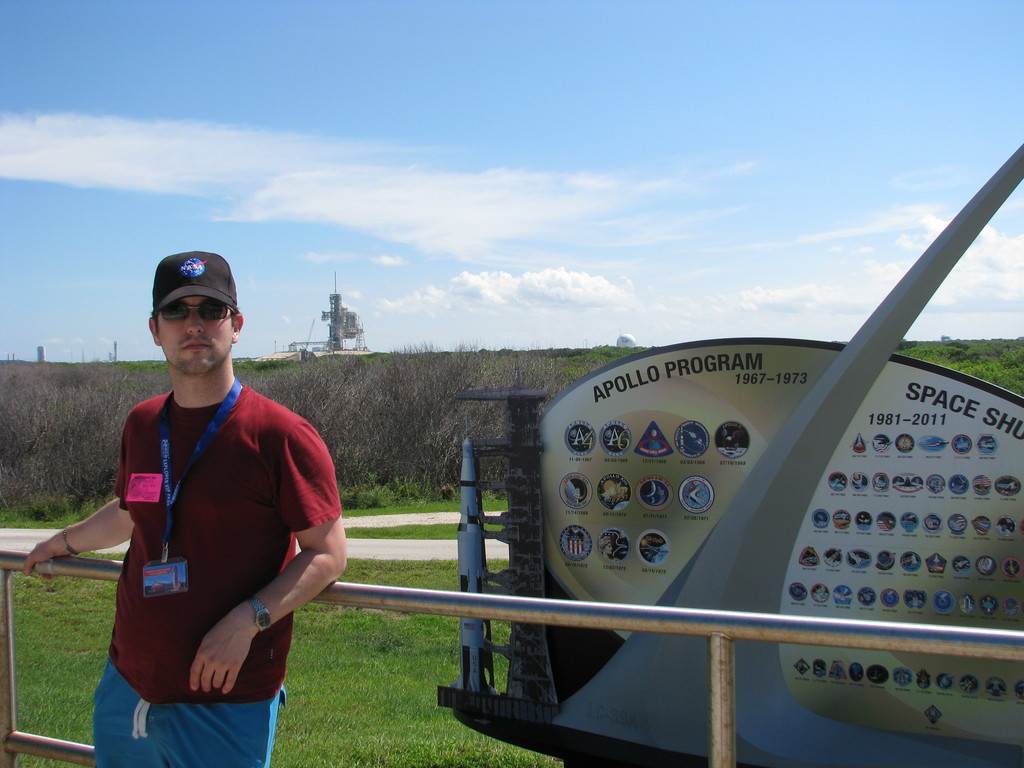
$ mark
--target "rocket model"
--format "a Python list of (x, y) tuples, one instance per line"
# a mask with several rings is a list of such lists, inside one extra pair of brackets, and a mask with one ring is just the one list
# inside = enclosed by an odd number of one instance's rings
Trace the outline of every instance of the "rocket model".
[[(457, 535), (459, 584), (461, 592), (482, 593), (483, 587), (485, 554), (481, 508), (477, 483), (472, 440), (468, 436), (468, 417), (463, 449), (461, 476), (461, 516)], [(484, 619), (460, 618), (461, 676), (451, 687), (467, 691), (496, 693), (487, 678), (493, 679), (493, 668), (485, 634), (485, 623)]]

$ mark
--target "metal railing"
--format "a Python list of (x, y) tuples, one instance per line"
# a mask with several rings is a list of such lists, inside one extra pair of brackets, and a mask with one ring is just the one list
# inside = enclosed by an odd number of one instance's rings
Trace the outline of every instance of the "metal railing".
[[(703, 637), (708, 638), (708, 765), (712, 768), (733, 768), (736, 764), (734, 642), (741, 641), (796, 644), (899, 652), (913, 642), (914, 652), (1024, 663), (1024, 633), (1016, 631), (764, 614), (476, 594), (337, 582), (322, 592), (316, 601), (355, 607), (560, 626)], [(0, 602), (0, 624), (5, 662), (0, 693), (0, 726), (4, 734), (0, 768), (14, 768), (18, 754), (29, 754), (81, 765), (94, 765), (93, 747), (18, 731), (11, 571), (21, 569), (26, 554), (0, 550), (3, 590)], [(36, 566), (41, 573), (116, 581), (122, 562), (89, 558), (63, 558)]]

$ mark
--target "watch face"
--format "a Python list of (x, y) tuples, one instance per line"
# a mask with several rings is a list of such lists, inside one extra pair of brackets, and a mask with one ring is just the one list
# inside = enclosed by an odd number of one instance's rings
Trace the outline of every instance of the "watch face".
[(267, 608), (256, 598), (252, 598), (247, 602), (252, 606), (256, 613), (255, 622), (257, 626), (261, 631), (270, 627), (272, 623), (271, 615)]

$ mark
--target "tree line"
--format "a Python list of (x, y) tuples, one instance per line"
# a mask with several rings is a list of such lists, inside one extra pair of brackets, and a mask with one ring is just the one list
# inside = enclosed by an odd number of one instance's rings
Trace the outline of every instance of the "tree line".
[[(236, 361), (235, 369), (242, 383), (301, 414), (321, 433), (334, 461), (344, 500), (357, 506), (376, 506), (371, 497), (383, 493), (392, 499), (429, 498), (453, 494), (458, 486), (462, 443), (468, 415), (473, 437), (501, 437), (506, 417), (501, 405), (455, 400), (461, 392), (522, 384), (555, 395), (576, 378), (630, 351), (608, 347), (595, 350), (493, 351), (461, 350), (446, 352), (423, 349), (381, 354), (324, 357), (300, 363)], [(169, 384), (164, 363), (0, 364), (0, 508), (29, 505), (87, 506), (110, 497), (115, 482), (121, 429), (129, 410), (140, 401), (167, 392)]]
[[(413, 349), (391, 353), (327, 357), (301, 363), (236, 361), (236, 370), (243, 383), (299, 413), (319, 429), (333, 457), (344, 502), (352, 508), (381, 506), (384, 501), (437, 498), (457, 493), (462, 441), (468, 416), (473, 437), (500, 437), (505, 431), (505, 412), (499, 404), (457, 400), (455, 395), (472, 390), (522, 385), (542, 390), (551, 398), (586, 373), (639, 350), (600, 347), (595, 349), (510, 351)], [(53, 504), (81, 508), (109, 498), (115, 482), (121, 427), (130, 409), (141, 400), (167, 392), (168, 380), (163, 363), (17, 364), (0, 364), (0, 508), (38, 506), (42, 515)], [(898, 351), (976, 375), (1020, 394), (1024, 390), (1024, 341), (904, 343)], [(496, 479), (501, 467), (484, 468), (486, 479)]]

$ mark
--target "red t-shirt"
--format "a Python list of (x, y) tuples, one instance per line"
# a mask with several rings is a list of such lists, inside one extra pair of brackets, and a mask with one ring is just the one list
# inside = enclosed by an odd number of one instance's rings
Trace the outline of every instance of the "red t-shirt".
[[(119, 582), (110, 656), (123, 678), (150, 703), (241, 703), (265, 700), (275, 695), (284, 680), (293, 616), (276, 617), (272, 627), (256, 635), (231, 694), (190, 690), (188, 673), (202, 638), (228, 612), (270, 582), (296, 554), (295, 533), (339, 517), (341, 510), (333, 463), (321, 438), (310, 424), (294, 413), (246, 387), (210, 444), (186, 475), (176, 500), (168, 555), (187, 560), (188, 592), (146, 597), (143, 593), (142, 571), (147, 562), (160, 560), (167, 517), (162, 481), (158, 423), (166, 395), (146, 401), (133, 408), (124, 427), (116, 492), (135, 525)], [(170, 400), (172, 483), (177, 484), (195, 446), (219, 407), (184, 409)]]

